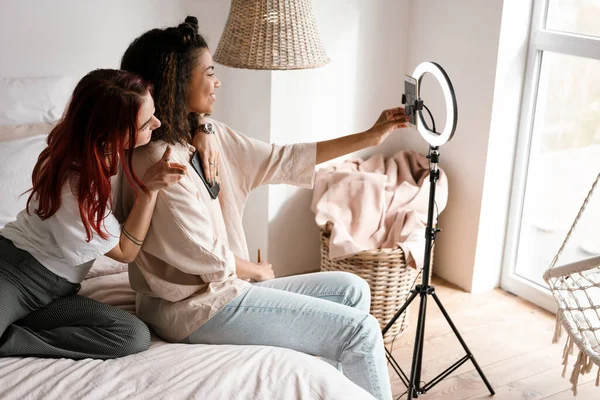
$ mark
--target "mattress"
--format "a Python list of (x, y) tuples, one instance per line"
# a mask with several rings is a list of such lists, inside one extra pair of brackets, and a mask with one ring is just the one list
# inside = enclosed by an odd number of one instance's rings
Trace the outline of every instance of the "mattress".
[[(206, 399), (210, 400), (255, 399), (329, 399), (374, 399), (368, 393), (350, 381), (334, 367), (315, 357), (287, 349), (263, 346), (205, 345), (172, 344), (153, 337), (150, 350), (118, 359), (104, 361), (89, 359), (76, 361), (67, 359), (0, 358), (0, 399), (112, 399)], [(80, 294), (134, 312), (135, 294), (129, 285), (127, 271), (91, 276), (83, 282)]]

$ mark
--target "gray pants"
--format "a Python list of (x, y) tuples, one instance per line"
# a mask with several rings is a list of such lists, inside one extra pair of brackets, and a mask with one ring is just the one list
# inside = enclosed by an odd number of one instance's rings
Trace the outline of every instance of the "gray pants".
[(150, 334), (146, 325), (135, 316), (121, 309), (84, 297), (76, 295), (80, 286), (54, 274), (43, 266), (29, 253), (15, 247), (11, 241), (0, 236), (0, 357), (23, 356), (81, 359), (86, 358), (107, 359), (120, 357), (146, 350), (149, 346)]

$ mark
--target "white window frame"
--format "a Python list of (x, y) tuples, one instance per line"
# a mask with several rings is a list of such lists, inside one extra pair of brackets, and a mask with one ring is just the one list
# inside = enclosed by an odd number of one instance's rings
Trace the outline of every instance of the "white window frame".
[[(600, 60), (600, 39), (587, 36), (562, 32), (549, 31), (542, 28), (547, 16), (548, 6), (548, 0), (533, 0), (533, 10), (532, 14), (526, 65), (524, 72), (524, 83), (519, 113), (520, 117), (518, 131), (506, 236), (503, 259), (501, 282), (502, 288), (528, 300), (552, 312), (556, 312), (556, 305), (549, 290), (516, 274), (516, 266), (525, 196), (526, 183), (532, 145), (533, 126), (542, 59), (545, 51)], [(548, 249), (553, 252), (559, 249)]]

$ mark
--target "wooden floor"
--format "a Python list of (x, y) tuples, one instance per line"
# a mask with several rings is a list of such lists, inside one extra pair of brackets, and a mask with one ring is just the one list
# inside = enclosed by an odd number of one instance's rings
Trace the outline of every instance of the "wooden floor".
[[(568, 380), (561, 377), (562, 370), (561, 359), (565, 336), (559, 344), (552, 345), (555, 319), (553, 315), (519, 298), (499, 289), (482, 294), (472, 294), (466, 293), (435, 277), (433, 281), (438, 296), (496, 392), (492, 398), (471, 362), (467, 362), (452, 374), (419, 398), (425, 400), (442, 399), (446, 400), (477, 399), (514, 400), (525, 399), (529, 400), (544, 399), (552, 400), (573, 399), (583, 400), (600, 399), (600, 388), (594, 386), (597, 370), (580, 377), (578, 396), (573, 398)], [(422, 370), (422, 380), (428, 382), (440, 372), (464, 356), (464, 351), (434, 301), (429, 296)], [(409, 311), (410, 325), (407, 332), (397, 337), (393, 345), (393, 355), (407, 375), (410, 371), (418, 306), (418, 297), (411, 305)], [(407, 399), (406, 388), (390, 367), (390, 378), (395, 399)], [(570, 367), (575, 360), (576, 354), (570, 357)]]

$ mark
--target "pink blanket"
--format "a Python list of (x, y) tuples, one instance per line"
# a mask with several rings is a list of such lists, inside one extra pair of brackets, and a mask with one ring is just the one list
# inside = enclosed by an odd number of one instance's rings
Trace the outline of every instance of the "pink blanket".
[[(407, 261), (412, 267), (421, 268), (423, 264), (429, 190), (429, 167), (428, 160), (424, 155), (410, 151), (401, 151), (386, 160), (383, 155), (377, 154), (366, 160), (352, 160), (320, 169), (317, 173), (311, 207), (316, 216), (316, 224), (322, 228), (330, 221), (334, 224), (330, 240), (330, 257), (334, 259), (345, 258), (363, 251), (381, 248), (401, 248), (407, 255)], [(437, 209), (441, 213), (446, 206), (448, 194), (448, 182), (445, 173), (441, 171), (436, 187), (436, 197)]]

